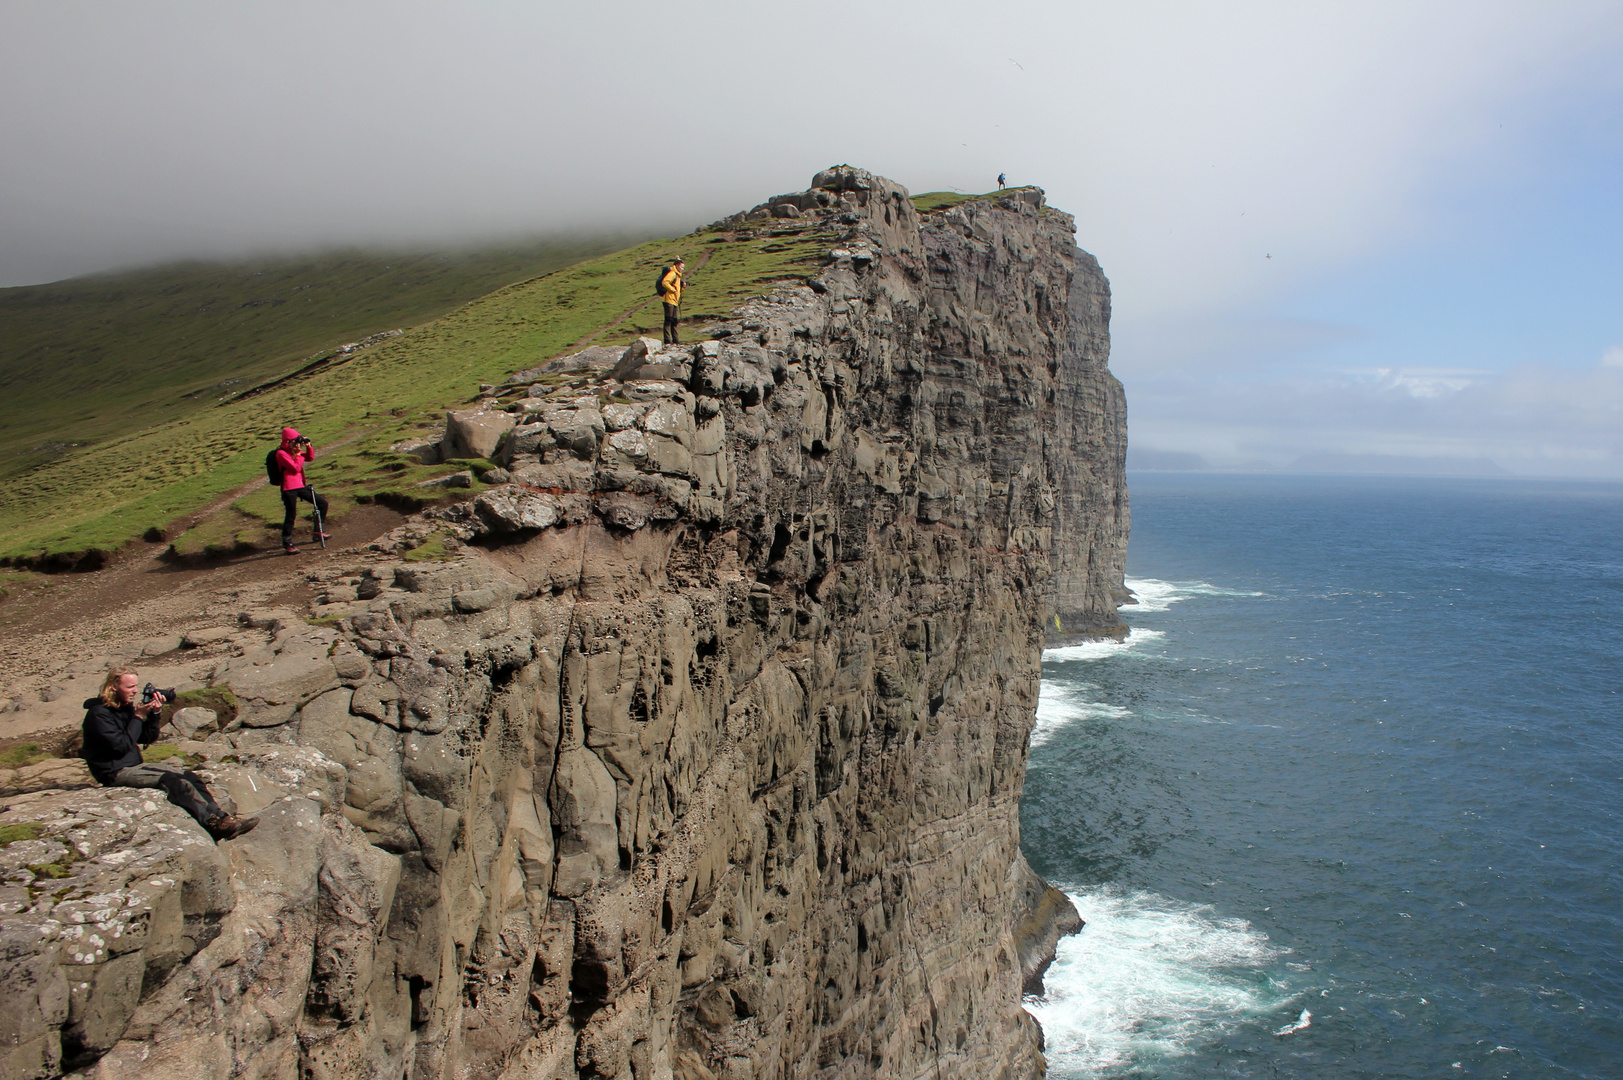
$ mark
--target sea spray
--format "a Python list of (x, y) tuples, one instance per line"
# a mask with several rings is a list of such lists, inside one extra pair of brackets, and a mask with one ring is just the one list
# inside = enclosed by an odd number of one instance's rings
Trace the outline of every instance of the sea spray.
[(1264, 972), (1282, 952), (1245, 920), (1220, 917), (1209, 907), (1184, 903), (1151, 893), (1104, 886), (1069, 894), (1086, 924), (1082, 932), (1062, 941), (1055, 962), (1045, 977), (1046, 997), (1028, 999), (1027, 1006), (1043, 1025), (1049, 1058), (1057, 1076), (1087, 1075), (1130, 1063), (1186, 1054), (1195, 1044), (1210, 1041), (1222, 1028), (1273, 1011), (1290, 993)]

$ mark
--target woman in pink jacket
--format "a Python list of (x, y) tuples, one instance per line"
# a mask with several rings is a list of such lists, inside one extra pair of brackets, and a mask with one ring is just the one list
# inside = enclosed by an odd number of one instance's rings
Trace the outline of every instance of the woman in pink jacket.
[(294, 428), (287, 427), (282, 430), (282, 443), (274, 455), (280, 470), (282, 500), (285, 512), (281, 536), (284, 552), (297, 555), (298, 550), (293, 542), (293, 529), (296, 517), (298, 499), (311, 502), (316, 512), (313, 540), (330, 539), (330, 534), (322, 531), (328, 508), (327, 500), (314, 492), (303, 476), (304, 463), (313, 460), (315, 455), (310, 440), (301, 436)]

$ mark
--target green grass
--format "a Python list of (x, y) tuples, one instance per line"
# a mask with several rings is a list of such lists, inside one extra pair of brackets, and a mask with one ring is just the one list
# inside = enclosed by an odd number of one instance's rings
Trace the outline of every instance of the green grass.
[(379, 332), (423, 323), (507, 283), (536, 276), (622, 245), (624, 239), (540, 241), (483, 251), (439, 253), (344, 252), (233, 264), (183, 264), (0, 290), (0, 480), (74, 451), (207, 409), (218, 401), (295, 370), (313, 357), (329, 356), (335, 347)]
[(978, 194), (954, 192), (934, 192), (913, 196), (911, 200), (916, 210), (922, 213), (938, 212), (963, 203), (974, 200), (994, 199), (1018, 192), (1021, 188), (1007, 188), (1000, 191), (994, 191)]
[(143, 749), (142, 754), (143, 762), (152, 763), (175, 759), (179, 759), (176, 763), (190, 769), (202, 763), (205, 759), (203, 755), (187, 752), (170, 743), (157, 743)]
[(436, 533), (414, 548), (406, 552), (403, 556), (404, 561), (422, 562), (431, 561), (451, 561), (460, 557), (460, 552), (450, 550), (445, 547), (443, 534)]
[(0, 825), (0, 847), (6, 846), (14, 842), (33, 840), (38, 838), (44, 832), (44, 826), (36, 822), (21, 822), (10, 824)]
[[(684, 252), (693, 271), (683, 317), (701, 326), (782, 280), (808, 277), (819, 268), (834, 236), (812, 223), (786, 223), (745, 241), (707, 233), (643, 244), (496, 290), (425, 325), (255, 396), (219, 403), (0, 480), (0, 558), (75, 563), (78, 553), (111, 551), (152, 528), (161, 528), (263, 473), (263, 457), (284, 424), (298, 427), (320, 447), (345, 435), (361, 436), (307, 468), (306, 475), (338, 507), (371, 500), (413, 510), (441, 496), (414, 485), (450, 469), (424, 466), (386, 449), (401, 438), (439, 431), (446, 408), (460, 407), (484, 383), (564, 354), (580, 339), (633, 312), (596, 341), (614, 345), (659, 328), (660, 310), (651, 290), (652, 274), (675, 252)], [(177, 538), (177, 550), (226, 549), (263, 534), (265, 521), (281, 522), (280, 496), (267, 487), (249, 495), (196, 536)]]
[(238, 712), (239, 702), (228, 685), (222, 685), (183, 691), (176, 695), (176, 700), (165, 707), (165, 719), (172, 715), (175, 710), (191, 707), (208, 708), (216, 713), (218, 726), (222, 729), (234, 720)]
[(36, 763), (52, 756), (35, 742), (25, 742), (10, 747), (0, 752), (0, 767), (19, 768)]

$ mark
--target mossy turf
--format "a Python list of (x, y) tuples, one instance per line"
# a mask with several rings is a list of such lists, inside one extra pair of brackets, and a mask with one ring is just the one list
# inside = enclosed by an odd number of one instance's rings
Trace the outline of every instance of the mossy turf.
[(52, 756), (36, 742), (26, 742), (0, 750), (0, 767), (19, 768), (44, 760)]
[[(589, 335), (607, 345), (657, 330), (662, 316), (652, 290), (653, 274), (676, 253), (685, 254), (691, 269), (683, 320), (702, 326), (782, 280), (809, 277), (821, 264), (834, 235), (809, 223), (742, 234), (702, 233), (638, 245), (496, 290), (405, 334), (331, 362), (255, 395), (228, 400), (98, 444), (0, 481), (0, 558), (49, 566), (96, 565), (81, 554), (113, 551), (137, 536), (164, 528), (263, 473), (263, 458), (284, 425), (298, 427), (320, 448), (343, 438), (346, 444), (310, 464), (305, 475), (333, 504), (330, 517), (338, 518), (345, 507), (371, 500), (414, 510), (444, 494), (415, 485), (450, 469), (424, 466), (387, 448), (403, 438), (438, 432), (447, 408), (460, 407), (483, 384), (565, 354)], [(175, 538), (178, 552), (228, 551), (258, 541), (283, 516), (278, 493), (266, 487), (239, 500), (195, 535)]]
[(12, 824), (0, 825), (0, 847), (6, 846), (14, 842), (33, 840), (43, 834), (45, 828), (42, 824), (34, 822), (21, 822)]
[(144, 748), (142, 752), (143, 763), (154, 763), (167, 761), (184, 768), (195, 768), (206, 760), (202, 754), (190, 753), (173, 744), (160, 742)]
[(956, 192), (932, 192), (910, 197), (915, 209), (922, 213), (929, 213), (942, 211), (969, 201), (994, 199), (1015, 194), (1024, 189), (1017, 187), (976, 194)]
[(164, 707), (163, 719), (167, 722), (177, 710), (192, 707), (206, 708), (215, 712), (218, 726), (223, 729), (236, 718), (239, 706), (238, 700), (229, 686), (222, 685), (183, 691), (176, 695), (176, 700)]
[(444, 535), (436, 533), (416, 547), (406, 552), (403, 557), (407, 561), (418, 562), (441, 561), (450, 561), (460, 557), (460, 553), (449, 549), (445, 546)]
[(931, 192), (910, 197), (915, 209), (922, 213), (937, 212), (976, 199), (994, 198), (1002, 193), (994, 192), (977, 194), (957, 192)]

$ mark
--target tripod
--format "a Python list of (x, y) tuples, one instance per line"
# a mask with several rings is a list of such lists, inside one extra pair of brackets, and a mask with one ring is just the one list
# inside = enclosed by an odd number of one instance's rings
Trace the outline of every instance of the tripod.
[(310, 489), (312, 510), (315, 526), (315, 533), (321, 549), (325, 550), (325, 541), (326, 535), (316, 491), (311, 484)]

